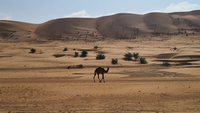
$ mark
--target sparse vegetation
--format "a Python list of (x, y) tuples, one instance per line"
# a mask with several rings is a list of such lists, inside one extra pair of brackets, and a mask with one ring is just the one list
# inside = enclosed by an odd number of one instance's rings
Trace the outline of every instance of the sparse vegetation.
[(114, 64), (118, 64), (118, 59), (116, 58), (117, 59), (112, 58), (111, 63)]
[(139, 57), (139, 53), (133, 53), (133, 57), (135, 58), (136, 61)]
[(98, 46), (94, 46), (94, 49), (98, 49)]
[(125, 59), (130, 60), (131, 60), (132, 56), (133, 55), (129, 52), (127, 53), (125, 53), (124, 57), (125, 55)]
[(32, 51), (29, 53), (35, 53), (36, 49), (33, 48), (29, 50)]
[(78, 57), (78, 54), (80, 53), (76, 52), (75, 53), (74, 57)]
[(97, 61), (99, 59), (105, 59), (105, 55), (102, 54), (98, 54), (96, 57)]
[(85, 51), (82, 51), (81, 57), (86, 57), (88, 53), (88, 52), (84, 50)]
[(146, 58), (140, 57), (139, 60), (140, 64), (147, 64), (148, 62), (147, 63)]
[(178, 49), (175, 47), (174, 48), (170, 48), (170, 50), (174, 50), (174, 51)]
[(172, 49), (177, 50), (177, 48), (175, 47)]
[(64, 47), (63, 51), (67, 51), (69, 49), (65, 48)]

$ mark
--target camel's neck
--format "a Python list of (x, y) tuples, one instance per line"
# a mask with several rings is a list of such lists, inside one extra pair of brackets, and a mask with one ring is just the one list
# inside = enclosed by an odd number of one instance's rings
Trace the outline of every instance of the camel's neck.
[(107, 73), (109, 70), (109, 68), (106, 69), (108, 70), (104, 71)]

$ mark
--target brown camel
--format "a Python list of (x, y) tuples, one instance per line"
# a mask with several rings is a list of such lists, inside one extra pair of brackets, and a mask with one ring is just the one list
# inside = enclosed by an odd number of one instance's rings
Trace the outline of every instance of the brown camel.
[[(96, 69), (94, 73), (94, 77), (93, 78), (95, 83), (95, 77), (97, 73), (99, 81), (100, 82), (103, 80), (105, 84), (104, 75), (105, 72), (106, 74), (109, 70), (109, 66), (106, 71), (104, 68), (99, 67), (97, 68)], [(102, 79), (100, 81), (99, 74), (102, 74)]]

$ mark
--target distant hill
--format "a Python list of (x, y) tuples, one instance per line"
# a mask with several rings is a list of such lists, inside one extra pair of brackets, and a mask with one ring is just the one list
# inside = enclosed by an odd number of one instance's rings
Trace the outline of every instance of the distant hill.
[(33, 24), (21, 22), (13, 21), (0, 20), (0, 39), (10, 39), (24, 41), (32, 39), (37, 39), (60, 40), (79, 40), (94, 39), (99, 40), (97, 39), (112, 38), (135, 38), (138, 34), (138, 36), (157, 35), (175, 34), (188, 33), (192, 34), (193, 33), (200, 32), (200, 10), (194, 10), (196, 11), (185, 12), (163, 13), (150, 13), (142, 15), (123, 13), (107, 16), (96, 18), (62, 18), (48, 21), (44, 23), (40, 24)]

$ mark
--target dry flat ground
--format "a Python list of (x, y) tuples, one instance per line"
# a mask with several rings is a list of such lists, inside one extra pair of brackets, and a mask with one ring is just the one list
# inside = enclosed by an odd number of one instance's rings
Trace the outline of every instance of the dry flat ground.
[[(118, 112), (123, 113), (183, 113), (199, 113), (200, 111), (200, 56), (200, 42), (199, 37), (170, 37), (169, 39), (152, 37), (150, 38), (146, 37), (145, 39), (140, 38), (132, 40), (114, 40), (108, 39), (104, 41), (90, 42), (77, 41), (63, 42), (52, 42), (40, 44), (32, 44), (24, 42), (18, 43), (0, 43), (0, 112), (4, 113), (13, 112), (23, 113), (28, 112), (32, 113), (37, 112), (45, 112), (80, 113), (114, 113)], [(93, 82), (94, 69), (100, 66), (105, 68), (110, 67), (109, 72), (105, 74), (105, 79), (106, 83), (99, 83), (96, 77), (96, 83)], [(128, 52), (138, 52), (141, 57), (145, 57), (149, 64), (139, 64), (136, 60), (128, 61), (124, 60), (124, 54)], [(76, 50), (80, 55), (82, 50), (87, 50), (88, 53), (87, 57), (73, 57)], [(101, 53), (107, 57), (103, 60), (96, 60), (96, 54)], [(118, 58), (118, 65), (112, 65), (111, 63), (112, 58)], [(68, 65), (72, 67), (82, 64), (83, 68), (67, 69)], [(166, 60), (171, 61), (169, 66), (160, 66)], [(29, 53), (31, 48), (36, 48), (36, 53)], [(185, 61), (191, 60), (191, 59), (195, 61), (185, 63)], [(62, 51), (66, 46), (68, 51)], [(98, 46), (98, 49), (93, 49), (94, 46)], [(175, 46), (177, 50), (172, 50)], [(55, 55), (61, 56), (56, 58)]]

